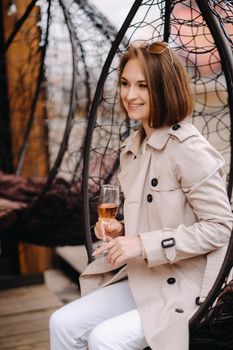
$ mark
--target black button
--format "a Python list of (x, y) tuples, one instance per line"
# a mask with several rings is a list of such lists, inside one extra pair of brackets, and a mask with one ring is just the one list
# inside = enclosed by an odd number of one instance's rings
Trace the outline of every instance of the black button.
[(167, 283), (170, 284), (174, 284), (176, 281), (176, 279), (172, 277), (171, 277), (167, 279)]
[(199, 295), (195, 300), (196, 305), (200, 306), (202, 303), (200, 300), (200, 299)]
[(155, 178), (154, 177), (151, 181), (151, 185), (154, 187), (158, 185), (158, 180)]
[(150, 194), (147, 195), (147, 200), (149, 203), (153, 201), (153, 196)]
[(180, 124), (175, 124), (172, 126), (172, 130), (176, 131), (181, 127)]
[(184, 310), (180, 308), (176, 308), (175, 311), (175, 312), (180, 313), (184, 313)]

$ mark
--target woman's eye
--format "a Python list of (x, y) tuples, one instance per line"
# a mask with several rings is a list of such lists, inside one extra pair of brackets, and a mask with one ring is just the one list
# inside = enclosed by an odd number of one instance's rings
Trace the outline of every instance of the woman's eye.
[(138, 87), (143, 88), (147, 88), (147, 85), (143, 83), (142, 83), (138, 85), (140, 86)]
[(121, 86), (127, 86), (128, 84), (129, 83), (125, 81), (121, 81)]

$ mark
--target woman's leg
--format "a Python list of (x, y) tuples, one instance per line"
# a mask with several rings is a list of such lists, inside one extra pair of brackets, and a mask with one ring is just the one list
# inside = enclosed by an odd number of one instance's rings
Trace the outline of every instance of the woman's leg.
[[(113, 318), (107, 320), (96, 326), (92, 331), (89, 336), (88, 341), (88, 349), (91, 350), (141, 350), (148, 346), (144, 336), (138, 311), (134, 309)], [(119, 304), (121, 302), (119, 299)]]
[(87, 349), (87, 343), (90, 332), (99, 324), (106, 320), (127, 312), (136, 308), (136, 306), (131, 294), (128, 281), (121, 281), (121, 282), (102, 288), (65, 306), (54, 312), (50, 319), (50, 332), (51, 350), (62, 350)]

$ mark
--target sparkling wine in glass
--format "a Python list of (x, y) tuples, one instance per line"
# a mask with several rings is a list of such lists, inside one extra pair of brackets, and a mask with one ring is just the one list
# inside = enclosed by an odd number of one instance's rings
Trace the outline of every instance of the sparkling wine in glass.
[[(109, 221), (110, 221), (116, 217), (117, 210), (119, 205), (119, 186), (107, 184), (105, 185), (101, 185), (100, 193), (99, 197), (98, 206), (98, 214), (101, 219), (102, 219), (103, 225), (105, 227)], [(105, 237), (103, 241), (107, 241)]]

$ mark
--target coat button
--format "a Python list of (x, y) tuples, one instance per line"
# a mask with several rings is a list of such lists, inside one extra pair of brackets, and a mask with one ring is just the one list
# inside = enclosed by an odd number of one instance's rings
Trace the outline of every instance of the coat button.
[(175, 124), (172, 126), (172, 130), (176, 131), (181, 127), (180, 124)]
[(175, 311), (175, 312), (180, 313), (184, 313), (184, 310), (180, 308), (176, 308)]
[(147, 200), (149, 203), (153, 201), (153, 196), (150, 194), (147, 195)]
[(196, 297), (195, 301), (196, 305), (200, 306), (203, 302), (200, 301), (200, 297), (198, 297), (200, 296)]
[(154, 177), (151, 181), (151, 185), (154, 187), (158, 185), (158, 180), (155, 178)]
[(167, 279), (167, 283), (170, 284), (174, 284), (176, 281), (176, 279), (172, 277), (171, 277)]

